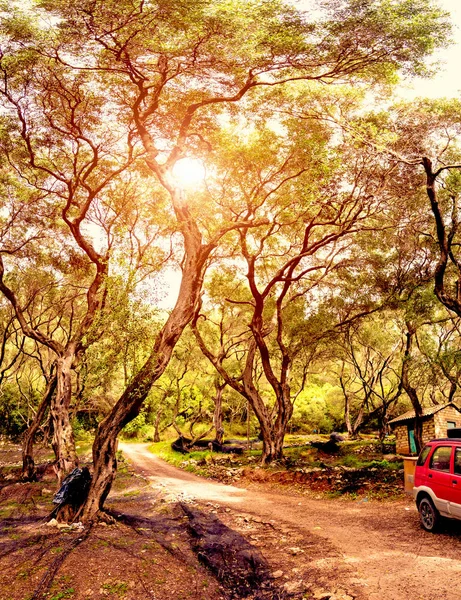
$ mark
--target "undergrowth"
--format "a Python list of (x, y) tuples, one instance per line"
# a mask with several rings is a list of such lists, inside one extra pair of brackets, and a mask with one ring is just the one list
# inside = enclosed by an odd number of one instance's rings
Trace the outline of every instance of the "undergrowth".
[(153, 443), (149, 446), (148, 450), (165, 461), (177, 467), (184, 466), (186, 470), (196, 471), (197, 469), (193, 468), (193, 465), (183, 465), (184, 462), (191, 461), (201, 462), (211, 455), (210, 449), (205, 449), (201, 451), (194, 451), (187, 454), (183, 454), (172, 449), (170, 441), (165, 441), (163, 442)]

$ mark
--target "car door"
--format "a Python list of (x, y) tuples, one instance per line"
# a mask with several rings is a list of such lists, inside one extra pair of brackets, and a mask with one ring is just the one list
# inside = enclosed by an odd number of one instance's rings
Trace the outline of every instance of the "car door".
[(433, 445), (429, 444), (424, 447), (419, 456), (415, 467), (414, 478), (414, 486), (418, 487), (427, 485), (427, 479), (428, 463), (427, 459), (429, 455), (433, 449)]
[(452, 450), (452, 446), (448, 445), (440, 445), (434, 451), (430, 459), (427, 475), (428, 479), (427, 484), (432, 490), (435, 496), (435, 503), (438, 510), (442, 513), (449, 514), (449, 506), (453, 493), (453, 476), (450, 470)]
[(449, 510), (452, 515), (457, 518), (461, 519), (461, 447), (455, 447), (454, 451), (453, 472), (451, 478), (451, 483), (452, 487)]

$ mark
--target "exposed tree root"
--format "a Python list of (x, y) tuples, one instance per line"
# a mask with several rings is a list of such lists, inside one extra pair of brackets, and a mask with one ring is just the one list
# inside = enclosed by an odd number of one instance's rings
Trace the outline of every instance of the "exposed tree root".
[(80, 533), (74, 538), (69, 543), (57, 557), (52, 561), (42, 579), (30, 599), (31, 600), (45, 600), (55, 577), (62, 565), (71, 552), (87, 539), (91, 531), (91, 526), (89, 528)]
[[(39, 544), (43, 544), (50, 536), (40, 534), (38, 535), (32, 535), (21, 539), (15, 540), (7, 540), (2, 543), (2, 548), (0, 552), (0, 558), (3, 558), (9, 555), (19, 551), (24, 548)], [(6, 527), (9, 526), (3, 521), (2, 525)]]
[(97, 522), (102, 522), (107, 524), (108, 525), (114, 525), (116, 522), (116, 518), (108, 512), (106, 511), (99, 511), (99, 512), (96, 517), (97, 518)]

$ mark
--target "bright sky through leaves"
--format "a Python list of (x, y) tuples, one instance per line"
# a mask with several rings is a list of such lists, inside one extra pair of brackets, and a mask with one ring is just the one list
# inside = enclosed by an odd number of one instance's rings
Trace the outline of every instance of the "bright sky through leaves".
[[(435, 53), (434, 60), (440, 63), (437, 74), (431, 78), (415, 78), (411, 80), (403, 81), (398, 94), (405, 99), (412, 99), (418, 97), (458, 97), (461, 92), (461, 0), (439, 0), (440, 6), (451, 14), (453, 25), (453, 38), (454, 44), (448, 48)], [(188, 158), (179, 160), (175, 167), (174, 174), (185, 189), (194, 189), (205, 177), (204, 167), (201, 162), (198, 168), (195, 163), (200, 162), (193, 159)], [(175, 301), (179, 290), (180, 280), (180, 272), (175, 270), (169, 270), (164, 277), (164, 282), (168, 290), (166, 297), (159, 305), (164, 308), (171, 308)], [(312, 8), (312, 0), (291, 0), (298, 8), (308, 10)]]
[(454, 44), (448, 48), (440, 51), (435, 54), (436, 59), (441, 62), (439, 72), (435, 77), (428, 79), (416, 79), (412, 82), (408, 82), (408, 87), (400, 94), (406, 98), (423, 97), (458, 97), (461, 92), (461, 71), (460, 67), (461, 57), (461, 2), (458, 0), (439, 0), (440, 6), (451, 14), (451, 18), (453, 23), (453, 36)]
[[(461, 92), (461, 0), (438, 0), (439, 6), (450, 13), (453, 26), (452, 36), (454, 43), (449, 48), (435, 52), (431, 60), (439, 63), (438, 72), (433, 78), (415, 78), (411, 80), (403, 81), (399, 94), (403, 99), (412, 99), (418, 97), (428, 97), (432, 98), (443, 97), (458, 97)], [(316, 15), (312, 10), (312, 0), (291, 0), (299, 9), (308, 11), (312, 15)]]
[(192, 158), (182, 158), (176, 162), (173, 168), (173, 176), (180, 186), (185, 189), (195, 188), (201, 184), (205, 177), (205, 168), (203, 163), (201, 160)]

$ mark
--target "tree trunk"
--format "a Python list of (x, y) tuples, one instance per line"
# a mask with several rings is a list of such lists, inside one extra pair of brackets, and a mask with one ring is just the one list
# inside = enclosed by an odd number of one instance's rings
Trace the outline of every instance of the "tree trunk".
[(385, 437), (390, 433), (389, 421), (389, 417), (386, 408), (379, 420), (379, 440), (382, 441), (386, 438)]
[(448, 402), (452, 402), (454, 398), (458, 386), (456, 382), (452, 380), (450, 380), (450, 388), (448, 398)]
[(410, 384), (409, 377), (409, 363), (411, 359), (411, 350), (413, 338), (415, 331), (408, 323), (407, 325), (408, 331), (406, 335), (407, 339), (402, 370), (402, 386), (410, 399), (415, 413), (414, 437), (417, 453), (419, 453), (423, 446), (423, 442), (422, 433), (423, 425), (422, 421), (423, 411), (416, 389)]
[(271, 435), (264, 435), (262, 427), (261, 429), (263, 448), (262, 447), (261, 465), (269, 464), (276, 459), (276, 451), (275, 442)]
[(52, 373), (47, 385), (42, 399), (32, 422), (24, 435), (22, 447), (22, 481), (36, 481), (36, 472), (33, 451), (35, 440), (35, 436), (43, 420), (47, 409), (50, 405), (53, 394), (55, 392), (57, 379), (56, 373)]
[[(226, 383), (248, 401), (258, 421), (260, 428), (260, 434), (263, 444), (261, 464), (266, 464), (283, 457), (283, 439), (286, 432), (293, 408), (291, 400), (278, 401), (278, 414), (275, 424), (263, 400), (254, 384), (253, 377), (253, 371), (256, 348), (256, 341), (252, 338), (249, 342), (247, 357), (241, 380), (231, 377), (227, 371), (222, 367), (222, 359), (214, 357), (206, 345), (197, 327), (197, 318), (192, 323), (192, 330), (202, 352), (211, 362)], [(289, 393), (289, 389), (285, 386), (284, 391)]]
[(286, 384), (281, 386), (280, 395), (278, 399), (278, 411), (276, 420), (273, 429), (273, 433), (275, 449), (275, 453), (274, 460), (280, 460), (283, 456), (283, 449), (284, 439), (290, 423), (293, 412), (293, 404), (290, 397), (290, 391), (289, 386)]
[(216, 381), (215, 384), (216, 392), (214, 400), (214, 405), (213, 424), (216, 432), (215, 439), (218, 444), (222, 445), (224, 436), (223, 420), (222, 407), (222, 399), (224, 390), (227, 384)]
[(229, 379), (227, 382), (248, 399), (250, 405), (254, 412), (260, 426), (260, 433), (263, 443), (263, 449), (261, 459), (261, 465), (268, 464), (281, 457), (277, 443), (275, 426), (264, 402), (253, 382), (253, 369), (256, 347), (254, 340), (251, 340), (249, 345), (247, 358), (243, 376), (243, 386)]
[(345, 385), (342, 374), (341, 374), (339, 378), (340, 384), (343, 392), (344, 400), (344, 420), (347, 432), (349, 437), (352, 438), (353, 434), (353, 430), (350, 415), (350, 398), (348, 393), (347, 393)]
[(157, 411), (154, 427), (154, 443), (156, 443), (160, 442), (160, 434), (159, 429), (161, 417), (163, 412), (163, 408), (161, 406)]
[(352, 427), (352, 430), (351, 435), (352, 439), (356, 439), (358, 436), (360, 430), (364, 423), (364, 411), (365, 403), (366, 401), (364, 400), (361, 405), (359, 411)]
[(65, 476), (78, 465), (78, 459), (75, 448), (75, 442), (70, 419), (69, 410), (72, 395), (71, 368), (74, 357), (72, 353), (68, 353), (65, 357), (59, 357), (56, 362), (57, 368), (56, 376), (57, 380), (56, 385), (56, 392), (52, 400), (50, 409), (53, 425), (53, 432), (52, 445), (56, 459), (55, 468), (58, 478), (58, 484), (60, 485)]
[(345, 396), (345, 402), (344, 419), (347, 432), (349, 437), (352, 438), (353, 434), (353, 430), (351, 421), (350, 416), (350, 401), (349, 397), (346, 393)]
[(117, 464), (115, 455), (116, 451), (117, 437), (124, 426), (139, 414), (141, 407), (153, 384), (165, 370), (175, 345), (182, 331), (187, 323), (177, 322), (173, 311), (164, 327), (157, 338), (157, 342), (148, 360), (132, 381), (107, 417), (99, 425), (93, 446), (93, 475), (88, 497), (83, 512), (82, 519), (88, 521), (94, 519), (102, 508), (109, 492), (116, 472)]
[(261, 436), (263, 445), (261, 463), (263, 465), (269, 464), (276, 460), (279, 460), (283, 458), (283, 448), (284, 440), (290, 421), (290, 417), (285, 417), (274, 424), (263, 419), (258, 418), (261, 429)]
[(364, 423), (364, 409), (367, 398), (363, 400), (358, 413), (353, 423), (352, 423), (350, 411), (351, 410), (350, 403), (350, 397), (347, 392), (345, 384), (342, 373), (339, 378), (340, 383), (345, 401), (344, 406), (344, 420), (346, 428), (349, 438), (354, 439), (357, 437), (360, 429)]
[(260, 427), (260, 433), (263, 443), (263, 447), (261, 461), (261, 465), (269, 464), (275, 460), (280, 460), (283, 456), (283, 444), (291, 416), (291, 411), (280, 411), (274, 424), (261, 399), (255, 397), (249, 399), (250, 404), (258, 420)]
[(150, 356), (124, 392), (109, 414), (99, 425), (93, 446), (93, 476), (87, 499), (82, 512), (82, 520), (87, 521), (94, 520), (102, 509), (116, 473), (116, 449), (117, 437), (123, 427), (138, 415), (142, 405), (155, 381), (163, 374), (170, 360), (173, 350), (183, 331), (195, 314), (202, 287), (206, 261), (213, 247), (201, 244), (201, 235), (194, 221), (190, 217), (187, 206), (176, 197), (173, 202), (178, 219), (182, 226), (185, 248), (182, 279), (177, 302), (162, 329), (158, 334)]
[(273, 437), (274, 435), (274, 460), (279, 460), (283, 458), (283, 449), (284, 439), (288, 429), (290, 418), (285, 419), (284, 423), (277, 426), (274, 430)]

